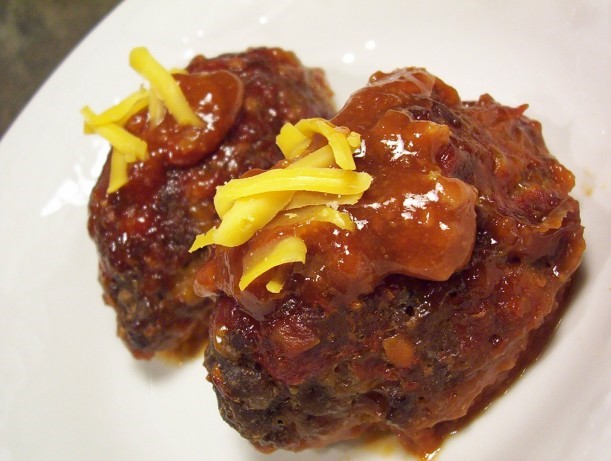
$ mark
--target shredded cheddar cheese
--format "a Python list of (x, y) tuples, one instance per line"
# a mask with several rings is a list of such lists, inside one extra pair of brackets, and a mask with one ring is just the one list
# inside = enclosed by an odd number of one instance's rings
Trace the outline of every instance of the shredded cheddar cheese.
[(131, 163), (139, 160), (142, 161), (148, 157), (146, 142), (130, 133), (119, 125), (112, 123), (100, 126), (93, 127), (94, 132), (106, 139), (112, 145), (114, 149), (122, 154), (126, 162)]
[(251, 196), (238, 199), (228, 211), (222, 215), (223, 220), (218, 228), (211, 229), (208, 233), (197, 236), (190, 251), (198, 249), (211, 244), (216, 244), (228, 247), (238, 246), (249, 240), (255, 233), (276, 216), (292, 198), (291, 192), (276, 192)]
[[(337, 210), (339, 205), (356, 203), (370, 186), (372, 179), (367, 173), (356, 172), (353, 154), (361, 142), (360, 135), (342, 127), (337, 127), (328, 121), (318, 118), (302, 120), (295, 125), (285, 123), (275, 141), (290, 164), (285, 168), (277, 168), (252, 176), (232, 180), (218, 188), (213, 203), (222, 223), (218, 226), (196, 237), (191, 248), (191, 252), (212, 244), (230, 247), (243, 245), (262, 229), (287, 228), (308, 225), (314, 222), (325, 222), (352, 233), (356, 227), (349, 213)], [(242, 274), (238, 284), (240, 290), (245, 290), (255, 279), (268, 272), (272, 275), (265, 287), (272, 293), (279, 293), (284, 285), (290, 263), (305, 262), (307, 250), (304, 240), (296, 236), (287, 236), (255, 249), (244, 257)], [(316, 134), (322, 135), (328, 143), (312, 152), (306, 152)]]
[(269, 228), (306, 223), (306, 224), (314, 221), (331, 223), (339, 228), (350, 231), (354, 231), (355, 225), (351, 219), (349, 214), (345, 212), (341, 212), (330, 207), (322, 205), (313, 205), (285, 212), (277, 216), (268, 225)]
[(270, 247), (264, 246), (247, 255), (243, 262), (243, 274), (239, 282), (239, 290), (244, 290), (253, 281), (258, 277), (273, 268), (279, 266), (289, 263), (299, 262), (304, 263), (306, 257), (307, 249), (303, 240), (294, 236), (290, 236), (273, 243)]
[(112, 193), (118, 190), (129, 181), (128, 167), (131, 163), (148, 160), (147, 143), (122, 127), (135, 114), (148, 107), (148, 122), (155, 127), (164, 119), (167, 110), (181, 125), (200, 126), (204, 123), (190, 106), (184, 94), (172, 74), (185, 73), (184, 69), (167, 70), (153, 58), (146, 48), (137, 47), (130, 54), (130, 63), (134, 69), (150, 82), (150, 89), (142, 88), (108, 109), (97, 115), (88, 105), (82, 108), (81, 113), (85, 121), (84, 130), (86, 134), (96, 133), (106, 139), (112, 147), (108, 193)]
[(367, 174), (339, 169), (307, 167), (288, 169), (273, 169), (255, 176), (234, 180), (218, 188), (214, 200), (215, 206), (221, 217), (230, 209), (237, 199), (254, 195), (263, 194), (267, 192), (292, 191), (300, 190), (342, 195), (346, 194), (350, 195), (360, 193), (367, 189), (371, 182), (371, 177)]
[(313, 205), (325, 205), (329, 207), (335, 208), (340, 205), (352, 205), (358, 202), (358, 200), (362, 197), (362, 193), (344, 195), (330, 194), (307, 191), (297, 191), (293, 196), (292, 200), (290, 201), (284, 209), (287, 210)]
[(137, 47), (132, 50), (129, 57), (130, 65), (147, 80), (148, 80), (166, 106), (168, 110), (181, 125), (202, 126), (203, 122), (197, 115), (190, 106), (184, 94), (181, 90), (178, 84), (169, 71), (167, 70), (157, 61), (153, 57), (145, 47)]
[(155, 89), (150, 89), (148, 97), (149, 119), (152, 125), (155, 126), (159, 125), (163, 119), (166, 113), (166, 108), (164, 105), (162, 100)]
[(85, 129), (93, 131), (93, 127), (97, 127), (113, 123), (123, 125), (130, 117), (147, 106), (147, 92), (143, 89), (140, 90), (130, 95), (115, 105), (106, 110), (100, 114), (95, 114), (87, 105), (82, 109), (81, 113), (85, 119)]
[(315, 132), (323, 135), (327, 140), (333, 151), (336, 163), (341, 169), (352, 170), (356, 169), (352, 153), (360, 145), (360, 137), (357, 133), (343, 132), (335, 127), (329, 122), (323, 119), (317, 118), (312, 119), (304, 119), (297, 123), (296, 128), (307, 136), (312, 136)]
[(109, 184), (107, 189), (108, 193), (114, 192), (120, 188), (128, 182), (128, 176), (127, 169), (128, 163), (125, 158), (123, 154), (117, 150), (113, 150), (111, 154), (111, 171), (114, 171), (114, 175), (110, 176)]
[(288, 273), (290, 268), (288, 264), (283, 264), (271, 269), (272, 275), (270, 279), (266, 285), (266, 289), (270, 292), (276, 294), (280, 292), (284, 286)]
[(286, 123), (281, 129), (280, 133), (276, 138), (276, 143), (287, 159), (292, 159), (302, 154), (309, 144), (312, 139), (305, 135), (291, 123)]

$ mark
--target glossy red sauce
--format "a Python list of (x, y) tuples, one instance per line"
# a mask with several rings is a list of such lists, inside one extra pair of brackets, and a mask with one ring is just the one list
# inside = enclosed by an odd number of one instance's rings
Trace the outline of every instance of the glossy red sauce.
[(324, 74), (321, 70), (304, 67), (294, 54), (277, 48), (253, 48), (244, 52), (226, 54), (212, 58), (197, 55), (183, 72), (174, 76), (190, 105), (204, 123), (200, 126), (179, 125), (168, 112), (160, 122), (149, 118), (147, 109), (135, 114), (125, 125), (126, 129), (147, 142), (149, 159), (129, 165), (129, 182), (113, 194), (107, 194), (110, 166), (110, 155), (90, 197), (88, 230), (97, 247), (100, 258), (100, 280), (104, 290), (104, 299), (117, 313), (118, 334), (137, 358), (150, 358), (159, 351), (170, 351), (181, 358), (187, 358), (200, 349), (207, 332), (208, 320), (213, 303), (194, 294), (193, 285), (196, 271), (208, 258), (209, 251), (189, 253), (189, 249), (196, 235), (219, 222), (212, 201), (217, 186), (254, 168), (267, 169), (282, 157), (275, 145), (275, 136), (283, 124), (310, 117), (331, 117), (335, 112)]
[[(361, 134), (365, 143), (356, 156), (357, 169), (373, 175), (372, 185), (356, 205), (339, 207), (351, 215), (358, 227), (351, 233), (320, 223), (260, 231), (246, 246), (233, 249), (216, 248), (211, 261), (197, 274), (197, 284), (219, 294), (211, 320), (211, 342), (205, 359), (223, 417), (261, 450), (315, 447), (382, 428), (395, 432), (404, 444), (423, 456), (436, 451), (443, 437), (472, 409), (484, 407), (537, 352), (533, 341), (555, 322), (585, 247), (577, 202), (569, 196), (575, 178), (547, 151), (539, 123), (522, 116), (526, 106), (506, 108), (485, 94), (474, 102), (461, 102), (453, 89), (422, 69), (401, 69), (389, 74), (375, 73), (369, 85), (355, 93), (333, 121)], [(292, 265), (288, 281), (279, 295), (267, 293), (263, 276), (242, 293), (237, 288), (244, 252), (278, 238), (280, 234), (298, 235), (307, 242), (307, 263)]]
[[(295, 227), (264, 229), (242, 247), (229, 249), (218, 247), (211, 266), (202, 270), (198, 283), (209, 291), (220, 290), (235, 298), (248, 310), (257, 316), (268, 312), (276, 296), (271, 294), (263, 287), (269, 278), (262, 276), (242, 293), (237, 286), (242, 270), (242, 259), (245, 254), (273, 239), (295, 234), (304, 240), (308, 249), (305, 264), (293, 264), (291, 281), (279, 296), (294, 294), (307, 301), (325, 306), (337, 303), (349, 304), (355, 302), (359, 295), (372, 291), (383, 278), (390, 274), (401, 274), (427, 280), (444, 281), (468, 263), (475, 240), (476, 226), (475, 206), (477, 190), (459, 179), (445, 176), (435, 161), (440, 151), (448, 144), (450, 131), (447, 126), (428, 121), (415, 120), (410, 113), (392, 108), (399, 103), (389, 92), (397, 92), (397, 85), (401, 85), (403, 94), (422, 93), (430, 83), (418, 73), (384, 83), (389, 93), (388, 98), (380, 98), (379, 87), (374, 99), (360, 93), (356, 94), (333, 121), (361, 134), (362, 143), (355, 156), (357, 171), (365, 171), (373, 177), (372, 184), (357, 204), (340, 208), (349, 213), (358, 228), (352, 232), (338, 229), (331, 224), (313, 222)], [(371, 126), (371, 111), (379, 112), (380, 118)]]

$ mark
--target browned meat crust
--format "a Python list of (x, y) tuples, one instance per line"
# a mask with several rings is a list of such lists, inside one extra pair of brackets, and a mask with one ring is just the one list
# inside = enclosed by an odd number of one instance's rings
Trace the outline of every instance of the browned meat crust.
[[(129, 183), (117, 192), (107, 195), (109, 160), (90, 196), (88, 230), (96, 244), (100, 258), (99, 273), (104, 292), (104, 300), (117, 311), (118, 334), (136, 358), (149, 358), (159, 351), (169, 352), (179, 357), (187, 356), (199, 349), (206, 336), (211, 303), (195, 296), (192, 289), (195, 270), (209, 257), (206, 251), (189, 254), (188, 250), (195, 236), (213, 225), (216, 215), (211, 202), (216, 186), (252, 168), (269, 168), (279, 157), (274, 144), (276, 135), (283, 123), (313, 116), (332, 117), (331, 93), (321, 70), (304, 68), (294, 54), (278, 49), (259, 49), (210, 59), (199, 56), (193, 59), (187, 69), (190, 74), (226, 70), (239, 77), (243, 85), (243, 101), (233, 125), (219, 146), (194, 164), (190, 157), (180, 163), (170, 159), (165, 147), (185, 141), (178, 136), (185, 134), (157, 130), (156, 139), (147, 128), (146, 112), (139, 113), (126, 124), (128, 130), (149, 140), (150, 159), (131, 168)], [(183, 90), (189, 98), (190, 88), (181, 76)]]
[[(439, 444), (446, 422), (459, 419), (490, 390), (504, 381), (528, 346), (530, 338), (561, 305), (571, 278), (579, 265), (584, 247), (578, 203), (569, 196), (574, 177), (546, 150), (539, 123), (523, 116), (526, 107), (503, 107), (486, 94), (474, 102), (461, 102), (455, 90), (421, 69), (402, 69), (390, 74), (375, 74), (368, 86), (353, 96), (334, 121), (362, 134), (368, 153), (357, 160), (357, 168), (374, 174), (373, 186), (363, 197), (364, 205), (346, 207), (354, 217), (361, 217), (378, 203), (379, 215), (367, 214), (371, 230), (376, 219), (386, 223), (390, 235), (392, 226), (402, 226), (391, 208), (371, 200), (382, 182), (367, 162), (368, 156), (380, 154), (380, 143), (374, 143), (380, 127), (388, 127), (386, 140), (399, 140), (393, 133), (409, 131), (412, 122), (430, 121), (450, 127), (450, 138), (427, 151), (429, 168), (448, 178), (456, 178), (474, 187), (477, 192), (475, 241), (469, 262), (444, 281), (380, 273), (385, 278), (373, 281), (366, 262), (361, 269), (337, 263), (337, 254), (321, 255), (314, 250), (310, 265), (294, 272), (281, 297), (269, 296), (275, 307), (267, 316), (255, 315), (256, 310), (243, 303), (249, 298), (229, 291), (219, 299), (212, 318), (205, 364), (225, 420), (261, 450), (287, 449), (300, 450), (354, 437), (373, 429), (391, 430), (418, 453), (432, 452)], [(340, 293), (323, 278), (316, 278), (312, 268), (316, 262), (321, 273), (332, 274), (331, 265), (354, 281)], [(318, 245), (333, 249), (332, 228), (325, 224), (310, 227)], [(410, 192), (411, 182), (386, 182), (391, 197)], [(341, 241), (363, 255), (372, 255), (365, 242)], [(375, 248), (384, 248), (385, 234), (364, 234)], [(232, 250), (219, 250), (215, 252), (229, 262)], [(392, 110), (401, 114), (381, 121)], [(361, 279), (353, 275), (364, 267)]]

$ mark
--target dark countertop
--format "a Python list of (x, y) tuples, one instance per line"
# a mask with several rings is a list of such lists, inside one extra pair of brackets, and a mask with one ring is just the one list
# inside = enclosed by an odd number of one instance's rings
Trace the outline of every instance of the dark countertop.
[(29, 100), (62, 60), (99, 21), (118, 4), (120, 0), (1, 0), (0, 5), (0, 111), (0, 139)]

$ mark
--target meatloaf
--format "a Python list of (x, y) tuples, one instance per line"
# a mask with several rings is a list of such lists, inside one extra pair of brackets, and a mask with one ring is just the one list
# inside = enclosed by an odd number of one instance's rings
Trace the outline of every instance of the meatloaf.
[(149, 159), (130, 166), (128, 183), (115, 192), (108, 193), (111, 154), (90, 196), (88, 230), (99, 252), (99, 276), (104, 293), (104, 301), (116, 310), (118, 334), (136, 358), (148, 359), (160, 351), (182, 359), (200, 350), (206, 337), (211, 301), (194, 296), (193, 285), (196, 270), (208, 257), (208, 252), (188, 253), (189, 248), (195, 235), (213, 225), (217, 217), (211, 204), (216, 186), (253, 168), (267, 168), (280, 158), (274, 144), (276, 134), (284, 122), (312, 116), (330, 117), (335, 113), (331, 100), (332, 95), (321, 70), (305, 68), (293, 53), (278, 49), (256, 48), (241, 53), (225, 54), (215, 58), (195, 57), (184, 71), (177, 71), (175, 78), (192, 106), (197, 107), (207, 127), (205, 132), (179, 126), (169, 113), (158, 123), (151, 123), (146, 108), (124, 123), (127, 130), (148, 143)]
[[(463, 102), (454, 89), (423, 69), (410, 68), (372, 75), (368, 84), (353, 95), (332, 122), (361, 134), (361, 145), (355, 153), (356, 170), (370, 174), (373, 181), (357, 203), (339, 205), (339, 211), (348, 212), (357, 229), (347, 231), (327, 222), (309, 222), (305, 225), (261, 229), (247, 244), (229, 248), (218, 246), (196, 277), (197, 292), (216, 297), (205, 362), (224, 419), (260, 450), (303, 450), (379, 430), (394, 432), (406, 446), (423, 455), (436, 450), (449, 422), (462, 418), (487, 395), (504, 384), (540, 330), (559, 311), (585, 248), (578, 203), (569, 196), (575, 177), (547, 151), (540, 123), (524, 116), (527, 106), (505, 107), (486, 94), (471, 102)], [(281, 292), (268, 291), (264, 275), (241, 291), (239, 284), (243, 258), (271, 239), (270, 233), (299, 236), (307, 245), (307, 260), (292, 264)]]

